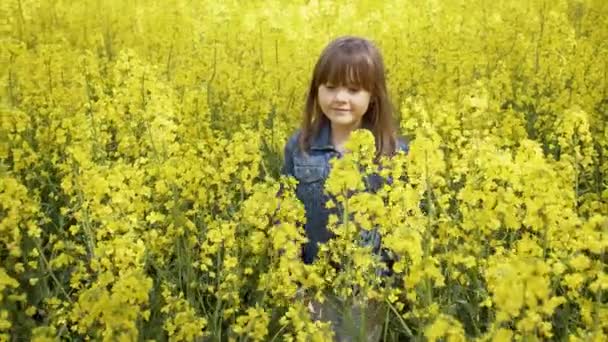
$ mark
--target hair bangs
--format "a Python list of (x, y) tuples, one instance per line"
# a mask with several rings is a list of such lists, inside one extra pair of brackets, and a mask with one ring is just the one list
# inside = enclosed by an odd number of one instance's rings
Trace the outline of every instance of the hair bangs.
[(356, 88), (361, 88), (371, 92), (373, 88), (373, 83), (375, 72), (371, 58), (361, 51), (360, 52), (350, 51), (342, 51), (337, 49), (327, 54), (327, 58), (321, 63), (319, 73), (319, 85), (324, 84), (330, 84), (338, 86), (344, 86)]

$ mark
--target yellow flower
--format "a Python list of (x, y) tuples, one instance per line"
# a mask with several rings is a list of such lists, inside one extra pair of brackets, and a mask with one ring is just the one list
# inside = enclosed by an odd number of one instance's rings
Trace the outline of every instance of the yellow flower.
[(451, 342), (464, 341), (466, 340), (465, 336), (464, 331), (461, 324), (456, 320), (450, 316), (444, 315), (442, 314), (437, 317), (433, 323), (425, 328), (424, 333), (425, 337), (430, 341), (436, 341), (444, 337), (446, 340)]
[(256, 341), (262, 341), (266, 340), (270, 318), (264, 310), (260, 308), (249, 308), (246, 314), (242, 315), (237, 318), (235, 326), (233, 327), (233, 331), (239, 335), (248, 337)]

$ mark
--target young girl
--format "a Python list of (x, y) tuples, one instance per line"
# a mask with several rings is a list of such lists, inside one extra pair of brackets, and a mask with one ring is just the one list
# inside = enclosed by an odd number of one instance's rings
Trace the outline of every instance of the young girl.
[[(303, 249), (303, 261), (308, 264), (314, 262), (317, 256), (319, 244), (326, 242), (332, 237), (327, 227), (329, 212), (325, 205), (328, 199), (324, 192), (324, 183), (330, 171), (330, 159), (342, 157), (344, 151), (344, 144), (353, 130), (362, 128), (370, 130), (375, 137), (377, 157), (384, 155), (389, 157), (399, 150), (407, 150), (405, 144), (397, 140), (396, 129), (392, 114), (393, 109), (388, 97), (383, 60), (377, 48), (367, 39), (349, 36), (334, 39), (323, 51), (315, 66), (306, 102), (301, 128), (290, 138), (285, 147), (282, 173), (296, 178), (298, 182), (296, 193), (299, 200), (303, 202), (306, 213), (305, 229), (308, 240)], [(340, 313), (330, 307), (317, 306), (313, 311), (313, 318), (331, 321), (338, 340), (353, 338), (342, 331)], [(380, 336), (380, 325), (368, 330), (367, 340), (377, 340)], [(380, 237), (368, 237), (371, 242), (373, 251), (378, 252), (380, 248)]]

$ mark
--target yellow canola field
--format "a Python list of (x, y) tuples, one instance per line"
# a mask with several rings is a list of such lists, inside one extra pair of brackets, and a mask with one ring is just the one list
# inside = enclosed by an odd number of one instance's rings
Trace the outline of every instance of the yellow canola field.
[[(0, 6), (2, 81), (0, 140), (0, 340), (133, 340), (326, 341), (333, 332), (327, 323), (311, 321), (309, 300), (337, 294), (348, 303), (383, 303), (383, 341), (541, 340), (604, 341), (608, 339), (608, 22), (608, 2), (601, 0), (544, 0), (230, 1), (6, 0)], [(322, 48), (333, 38), (348, 33), (373, 39), (383, 53), (401, 135), (410, 141), (410, 152), (385, 161), (382, 175), (395, 180), (375, 194), (358, 192), (363, 173), (370, 173), (372, 137), (360, 131), (349, 141), (353, 153), (336, 163), (325, 187), (349, 212), (330, 221), (336, 237), (314, 265), (305, 265), (298, 259), (303, 237), (304, 208), (294, 196), (294, 181), (279, 176), (284, 143), (298, 125), (313, 65)], [(383, 267), (375, 255), (357, 243), (358, 229), (379, 229), (385, 247), (395, 258), (392, 275), (379, 277)]]

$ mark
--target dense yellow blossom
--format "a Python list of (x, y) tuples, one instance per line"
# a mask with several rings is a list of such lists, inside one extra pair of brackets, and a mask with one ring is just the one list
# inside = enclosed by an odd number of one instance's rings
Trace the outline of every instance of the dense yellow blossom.
[[(604, 341), (608, 335), (606, 252), (608, 245), (608, 71), (608, 6), (604, 0), (519, 0), (328, 1), (73, 1), (7, 0), (0, 5), (2, 84), (0, 106), (0, 340), (242, 340), (327, 341), (333, 333), (328, 323), (311, 320), (308, 303), (337, 294), (350, 301), (384, 301), (383, 335), (386, 340), (541, 340)], [(295, 179), (279, 176), (284, 144), (297, 127), (314, 63), (324, 45), (343, 33), (370, 37), (382, 51), (400, 136), (409, 142), (409, 151), (374, 163), (374, 141), (369, 131), (354, 132), (342, 159), (334, 159), (325, 189), (331, 200), (326, 205), (342, 214), (330, 217), (330, 228), (337, 237), (321, 248), (319, 261), (308, 266), (299, 259), (304, 241), (304, 207), (295, 196)], [(376, 232), (382, 237), (382, 256), (361, 243), (361, 237)], [(365, 191), (367, 177), (381, 177), (385, 183), (376, 191)]]

